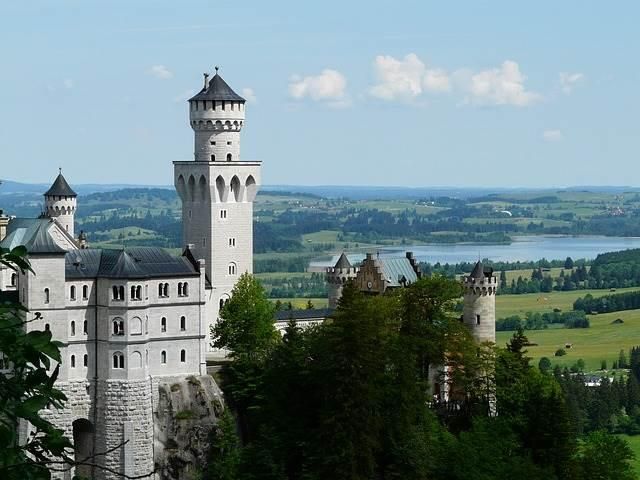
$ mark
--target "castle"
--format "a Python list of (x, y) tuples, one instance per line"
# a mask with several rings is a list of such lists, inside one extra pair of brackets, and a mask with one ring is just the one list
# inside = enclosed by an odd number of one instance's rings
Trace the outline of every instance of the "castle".
[[(30, 219), (0, 217), (0, 246), (10, 249), (19, 245), (26, 246), (34, 273), (0, 270), (0, 291), (4, 297), (13, 297), (37, 318), (25, 328), (51, 331), (53, 338), (62, 342), (62, 359), (57, 385), (68, 398), (64, 411), (47, 410), (43, 414), (75, 440), (77, 458), (108, 451), (94, 460), (110, 470), (134, 477), (155, 472), (162, 448), (158, 433), (160, 393), (168, 384), (175, 385), (189, 377), (206, 375), (206, 357), (224, 356), (224, 352), (211, 351), (209, 333), (240, 274), (253, 271), (253, 202), (259, 187), (261, 162), (240, 159), (240, 136), (245, 118), (245, 100), (234, 92), (217, 72), (210, 80), (206, 74), (202, 90), (189, 100), (189, 116), (195, 139), (195, 160), (174, 162), (175, 186), (182, 202), (184, 250), (182, 256), (173, 256), (159, 248), (139, 247), (110, 250), (87, 248), (84, 234), (75, 235), (74, 222), (78, 197), (61, 172), (44, 195), (44, 208), (40, 218)], [(114, 473), (100, 468), (76, 472), (95, 478), (120, 478)], [(28, 424), (21, 426), (22, 439), (30, 433)], [(61, 476), (70, 479), (74, 472), (70, 470)], [(149, 478), (161, 478), (159, 472)]]
[[(184, 251), (177, 257), (157, 247), (137, 247), (114, 250), (88, 248), (84, 234), (75, 235), (74, 217), (78, 207), (77, 196), (61, 172), (44, 195), (43, 215), (36, 219), (9, 218), (0, 212), (0, 247), (26, 246), (34, 273), (0, 269), (0, 297), (15, 299), (37, 317), (26, 325), (27, 330), (51, 330), (53, 338), (61, 342), (62, 361), (56, 386), (69, 398), (64, 411), (48, 410), (42, 414), (75, 440), (77, 460), (99, 453), (94, 462), (107, 469), (83, 467), (58, 474), (57, 478), (71, 479), (76, 472), (97, 479), (121, 478), (118, 474), (166, 478), (159, 466), (168, 443), (165, 421), (173, 390), (181, 391), (186, 380), (206, 376), (206, 359), (223, 357), (226, 352), (211, 350), (209, 333), (240, 274), (253, 271), (253, 205), (260, 183), (261, 162), (240, 159), (240, 136), (245, 118), (245, 100), (232, 90), (217, 72), (211, 79), (205, 74), (202, 90), (189, 100), (189, 117), (195, 140), (193, 161), (174, 161), (174, 184), (182, 203)], [(336, 306), (345, 283), (351, 280), (362, 290), (373, 295), (409, 285), (422, 276), (412, 255), (397, 259), (379, 258), (369, 254), (361, 265), (354, 267), (344, 253), (327, 272), (330, 309), (297, 312), (300, 325), (322, 322)], [(478, 341), (495, 340), (495, 276), (480, 263), (464, 281), (464, 321)], [(21, 438), (29, 435), (29, 425), (21, 425)], [(286, 316), (276, 319), (280, 329)], [(214, 395), (222, 396), (214, 383)]]

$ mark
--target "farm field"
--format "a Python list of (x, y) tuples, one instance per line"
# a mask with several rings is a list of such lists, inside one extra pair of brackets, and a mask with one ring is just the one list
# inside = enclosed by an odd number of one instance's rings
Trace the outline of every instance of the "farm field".
[(313, 304), (314, 308), (326, 308), (328, 305), (328, 298), (272, 298), (270, 300), (274, 303), (279, 300), (283, 303), (291, 302), (294, 309), (305, 309), (309, 300)]
[[(574, 301), (578, 298), (590, 294), (595, 297), (597, 297), (613, 293), (606, 289), (588, 290), (560, 291), (555, 291), (547, 293), (540, 293), (513, 295), (498, 295), (496, 298), (496, 318), (502, 318), (514, 315), (524, 316), (527, 312), (551, 312), (556, 308), (566, 311), (571, 310)], [(614, 293), (621, 293), (640, 290), (640, 287), (619, 288)]]
[[(526, 334), (530, 342), (537, 345), (527, 347), (528, 356), (532, 358), (532, 364), (536, 365), (541, 357), (548, 357), (553, 364), (570, 367), (580, 358), (585, 361), (587, 371), (595, 371), (599, 369), (602, 360), (606, 360), (608, 368), (617, 359), (620, 350), (624, 348), (626, 355), (631, 347), (640, 345), (640, 310), (630, 310), (589, 316), (591, 327), (584, 329), (575, 329), (555, 328), (543, 330), (527, 330)], [(496, 332), (496, 343), (500, 346), (504, 346), (514, 332)], [(567, 354), (561, 357), (554, 357), (555, 351), (560, 348), (564, 348), (566, 344), (572, 344), (571, 348), (565, 350)], [(621, 319), (624, 323), (611, 323), (617, 319)]]

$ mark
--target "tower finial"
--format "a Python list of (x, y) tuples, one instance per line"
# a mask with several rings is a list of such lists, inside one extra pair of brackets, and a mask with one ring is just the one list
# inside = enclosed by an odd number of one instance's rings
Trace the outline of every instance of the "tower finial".
[(63, 173), (62, 172), (62, 167), (59, 167), (59, 174)]
[(217, 65), (215, 66), (214, 66), (216, 73), (217, 74), (220, 67)]
[(204, 79), (204, 88), (207, 89), (208, 87), (208, 82), (209, 74), (207, 73), (203, 73)]

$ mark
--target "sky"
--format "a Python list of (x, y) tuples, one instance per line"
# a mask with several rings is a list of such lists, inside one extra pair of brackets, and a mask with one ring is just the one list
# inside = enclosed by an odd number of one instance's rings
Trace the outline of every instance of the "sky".
[(18, 181), (50, 183), (61, 166), (70, 183), (120, 183), (166, 185), (173, 183), (172, 161), (193, 159), (193, 134), (188, 123), (187, 99), (201, 88), (203, 72), (212, 72), (215, 64), (231, 87), (247, 99), (246, 120), (242, 135), (241, 159), (263, 161), (263, 184), (503, 187), (554, 187), (580, 185), (640, 185), (639, 149), (640, 137), (640, 63), (638, 59), (640, 2), (539, 1), (533, 2), (497, 1), (269, 1), (32, 0), (0, 3), (0, 177)]

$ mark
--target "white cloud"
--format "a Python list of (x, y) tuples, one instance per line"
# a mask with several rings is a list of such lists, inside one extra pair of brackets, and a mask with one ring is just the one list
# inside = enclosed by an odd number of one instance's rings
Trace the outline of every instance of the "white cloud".
[(75, 85), (75, 83), (73, 80), (73, 79), (68, 78), (64, 80), (63, 83), (64, 88), (68, 89), (72, 89)]
[(562, 90), (566, 95), (570, 94), (575, 86), (584, 80), (584, 75), (581, 73), (576, 72), (576, 73), (561, 72), (559, 75), (559, 79)]
[(435, 68), (437, 69), (428, 69), (425, 75), (424, 80), (424, 85), (426, 89), (431, 91), (438, 92), (447, 92), (451, 90), (451, 85), (449, 76), (447, 72), (441, 69)]
[(556, 129), (554, 130), (545, 130), (542, 135), (544, 140), (548, 142), (555, 142), (559, 141), (563, 139), (563, 135), (561, 131)]
[(163, 65), (155, 65), (149, 68), (148, 73), (154, 76), (159, 79), (169, 79), (173, 77), (173, 73), (167, 67)]
[(257, 99), (255, 93), (253, 89), (248, 87), (242, 89), (241, 94), (245, 99), (248, 103), (256, 103)]
[(299, 100), (309, 98), (315, 101), (325, 102), (327, 105), (335, 107), (342, 107), (346, 106), (350, 103), (346, 94), (346, 88), (347, 82), (345, 77), (340, 72), (330, 69), (324, 69), (319, 75), (302, 77), (295, 75), (291, 77), (289, 85), (289, 93), (292, 98)]
[(521, 107), (530, 105), (542, 99), (541, 95), (526, 89), (524, 83), (526, 78), (520, 71), (519, 66), (516, 62), (507, 60), (499, 67), (474, 73), (461, 70), (457, 72), (457, 78), (461, 80), (461, 86), (467, 93), (466, 103), (481, 105), (509, 105)]

